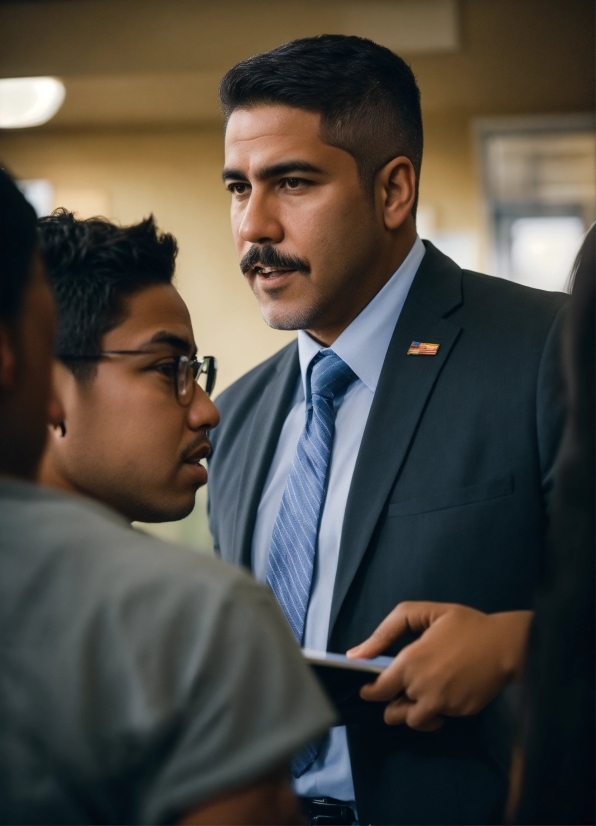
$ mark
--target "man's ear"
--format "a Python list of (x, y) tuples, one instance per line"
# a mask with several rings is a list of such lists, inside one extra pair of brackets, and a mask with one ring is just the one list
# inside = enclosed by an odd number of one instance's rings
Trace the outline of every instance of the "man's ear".
[(48, 408), (48, 423), (51, 432), (62, 439), (66, 434), (67, 400), (69, 395), (68, 390), (72, 385), (74, 378), (71, 372), (60, 362), (55, 359), (52, 369), (52, 386)]
[(4, 393), (9, 391), (14, 388), (16, 381), (16, 374), (17, 368), (14, 341), (14, 336), (10, 331), (6, 324), (0, 322), (0, 393)]
[(376, 182), (376, 188), (381, 200), (381, 205), (385, 227), (390, 230), (397, 230), (411, 215), (416, 196), (416, 175), (411, 161), (404, 156), (398, 156), (390, 161), (377, 173)]

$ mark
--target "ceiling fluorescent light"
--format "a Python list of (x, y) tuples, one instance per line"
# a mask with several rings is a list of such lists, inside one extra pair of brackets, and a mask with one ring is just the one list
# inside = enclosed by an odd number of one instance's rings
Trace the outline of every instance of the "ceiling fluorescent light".
[(55, 115), (62, 105), (65, 95), (65, 88), (62, 82), (52, 77), (33, 77), (31, 78), (18, 78), (0, 79), (0, 129), (10, 129), (37, 126), (47, 122)]

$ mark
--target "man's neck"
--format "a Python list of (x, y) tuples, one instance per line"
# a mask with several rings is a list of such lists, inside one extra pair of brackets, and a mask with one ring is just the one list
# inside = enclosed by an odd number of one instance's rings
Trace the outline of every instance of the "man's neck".
[(59, 470), (47, 451), (42, 458), (37, 476), (37, 481), (41, 484), (62, 491), (72, 494), (83, 495)]
[(78, 487), (66, 476), (58, 468), (50, 455), (47, 452), (42, 459), (36, 481), (40, 484), (62, 492), (92, 500), (115, 511), (129, 522), (133, 522), (135, 518), (130, 516), (117, 508), (112, 503), (104, 501), (100, 498)]

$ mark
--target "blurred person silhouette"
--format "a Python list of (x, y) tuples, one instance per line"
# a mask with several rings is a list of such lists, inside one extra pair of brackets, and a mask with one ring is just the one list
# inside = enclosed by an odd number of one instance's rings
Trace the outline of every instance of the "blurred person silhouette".
[(49, 425), (59, 428), (66, 415), (50, 390), (55, 310), (37, 244), (36, 216), (7, 173), (0, 169), (0, 600), (1, 610), (0, 697), (0, 821), (6, 823), (295, 823), (300, 817), (286, 775), (290, 758), (307, 740), (322, 733), (334, 718), (272, 597), (246, 575), (211, 559), (135, 532), (120, 514), (95, 502), (34, 484)]
[[(81, 220), (65, 210), (57, 210), (53, 215), (40, 219), (39, 226), (42, 250), (57, 309), (55, 387), (65, 412), (60, 424), (52, 429), (40, 471), (40, 480), (47, 485), (89, 496), (117, 510), (130, 521), (159, 522), (181, 519), (193, 510), (196, 491), (207, 480), (207, 471), (201, 463), (211, 449), (207, 432), (218, 425), (219, 413), (209, 398), (215, 379), (215, 361), (211, 356), (199, 360), (188, 308), (172, 283), (178, 246), (172, 235), (159, 232), (152, 217), (126, 228), (100, 218)], [(204, 376), (206, 391), (196, 383)]]
[(522, 779), (515, 821), (521, 824), (593, 824), (595, 820), (595, 403), (595, 319), (596, 228), (593, 224), (585, 239), (574, 267), (572, 297), (564, 328), (563, 351), (568, 407), (568, 418), (558, 462), (549, 539), (549, 558), (544, 582), (540, 591), (530, 637), (523, 715), (524, 728), (521, 746), (522, 762), (517, 780)]

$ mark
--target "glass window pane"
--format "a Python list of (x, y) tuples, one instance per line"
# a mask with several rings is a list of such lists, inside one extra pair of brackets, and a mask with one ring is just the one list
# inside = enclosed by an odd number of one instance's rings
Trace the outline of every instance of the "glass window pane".
[(582, 219), (574, 216), (542, 217), (520, 218), (511, 223), (511, 279), (519, 283), (544, 290), (565, 290), (574, 260), (581, 244), (585, 228)]

